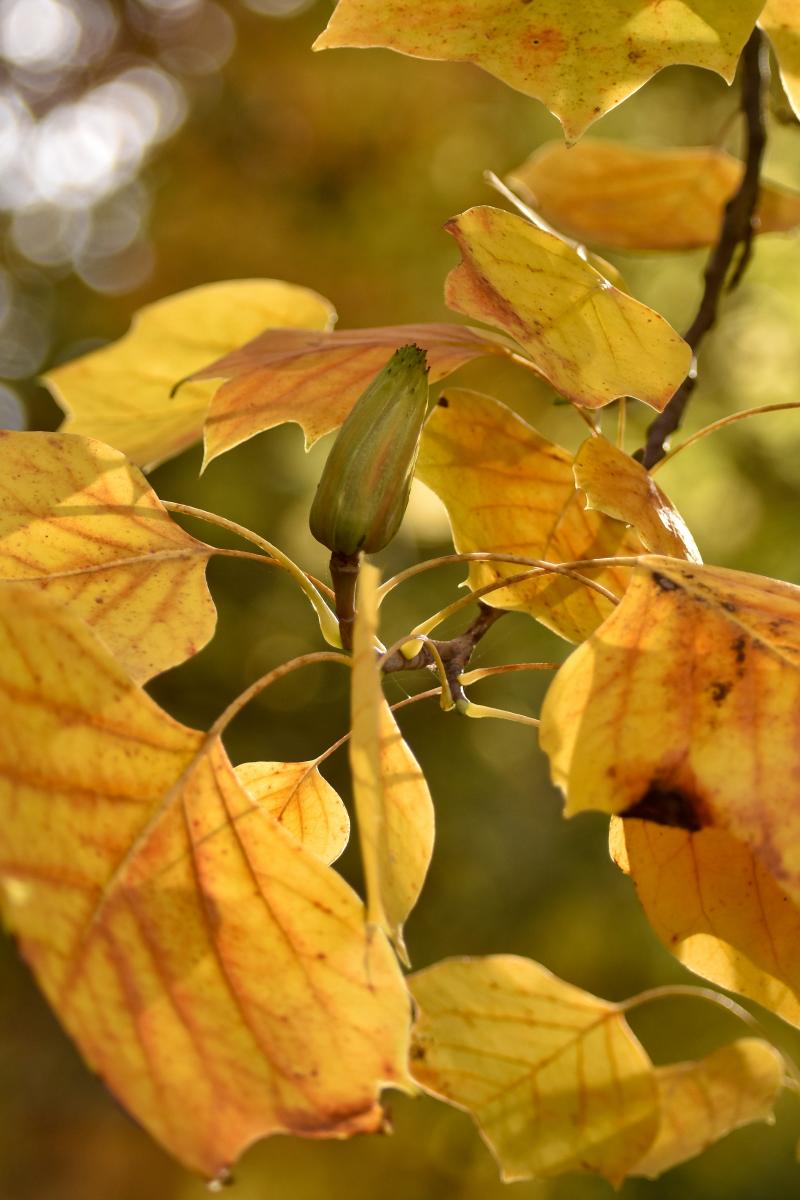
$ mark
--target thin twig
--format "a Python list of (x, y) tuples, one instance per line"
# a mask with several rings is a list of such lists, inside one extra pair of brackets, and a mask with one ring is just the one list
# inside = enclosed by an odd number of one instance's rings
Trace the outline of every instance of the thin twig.
[(648, 428), (645, 446), (635, 455), (648, 470), (664, 456), (666, 441), (679, 427), (697, 382), (697, 351), (704, 337), (716, 323), (719, 305), (737, 250), (741, 246), (740, 256), (731, 274), (728, 291), (738, 286), (750, 260), (757, 217), (761, 167), (766, 141), (764, 109), (769, 80), (768, 50), (760, 30), (755, 28), (742, 53), (741, 108), (746, 124), (745, 168), (739, 188), (727, 203), (718, 240), (710, 256), (705, 272), (703, 297), (696, 316), (685, 337), (693, 352), (692, 367), (686, 379), (662, 412)]

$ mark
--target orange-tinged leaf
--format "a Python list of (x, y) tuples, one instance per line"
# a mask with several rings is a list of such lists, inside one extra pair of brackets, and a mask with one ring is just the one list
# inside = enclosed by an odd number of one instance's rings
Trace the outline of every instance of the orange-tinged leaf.
[(483, 205), (462, 213), (445, 226), (457, 240), (464, 261), (447, 276), (445, 296), (450, 308), (503, 330), (524, 348), (537, 369), (560, 394), (584, 407), (598, 408), (621, 396), (634, 396), (660, 411), (689, 372), (691, 349), (663, 317), (613, 286), (566, 242), (520, 216)]
[(247, 341), (268, 326), (325, 330), (335, 322), (335, 311), (326, 299), (305, 288), (275, 280), (238, 280), (207, 285), (168, 297), (139, 310), (127, 335), (108, 346), (49, 371), (44, 380), (67, 415), (62, 430), (97, 437), (123, 451), (137, 464), (150, 467), (181, 452), (201, 437), (205, 416), (216, 386), (206, 381), (185, 383), (174, 396), (169, 395), (174, 385), (216, 356), (220, 356)]
[(553, 780), (565, 792), (567, 813), (597, 809), (694, 831), (708, 827), (724, 830), (748, 847), (796, 904), (800, 898), (800, 808), (797, 784), (800, 768), (800, 587), (744, 573), (652, 556), (640, 560), (624, 598), (602, 627), (567, 660), (550, 687), (542, 711), (541, 744), (549, 756)]
[(304, 431), (307, 447), (342, 423), (358, 398), (400, 345), (416, 344), (427, 351), (431, 383), (443, 378), (480, 355), (514, 353), (497, 335), (470, 327), (444, 323), (424, 325), (403, 325), (320, 333), (266, 331), (246, 345), (197, 372), (193, 379), (227, 378), (214, 397), (205, 427), (205, 464), (260, 432), (286, 422), (298, 423)]
[[(738, 188), (743, 174), (742, 162), (714, 146), (668, 149), (641, 148), (614, 141), (584, 140), (570, 149), (559, 142), (546, 143), (510, 175), (510, 182), (530, 194), (539, 213), (561, 231), (583, 242), (621, 250), (682, 250), (713, 245), (719, 236), (725, 204)], [(761, 233), (788, 231), (800, 224), (800, 194), (765, 181), (761, 185), (756, 232)]]
[(377, 1096), (383, 1084), (407, 1085), (408, 995), (389, 945), (379, 932), (366, 929), (362, 904), (345, 882), (261, 809), (240, 786), (218, 736), (201, 734), (174, 721), (131, 681), (82, 622), (25, 584), (0, 589), (0, 888), (5, 916), (58, 1017), (117, 1097), (158, 1140), (190, 1167), (215, 1176), (258, 1137), (276, 1131), (335, 1138), (381, 1127), (383, 1118)]
[(633, 526), (645, 547), (655, 553), (701, 562), (701, 557), (689, 529), (678, 511), (641, 464), (601, 436), (587, 438), (578, 451), (574, 463), (575, 484), (586, 494), (587, 507)]
[[(434, 408), (423, 435), (416, 474), (446, 505), (458, 552), (489, 551), (557, 562), (642, 553), (640, 541), (617, 521), (586, 510), (574, 483), (572, 455), (546, 439), (499, 401), (465, 389), (447, 389), (444, 405)], [(559, 575), (547, 575), (487, 594), (483, 602), (503, 608), (528, 612), (569, 641), (582, 641), (611, 613), (613, 605), (597, 592), (575, 580)], [(476, 563), (470, 565), (470, 586), (474, 589), (525, 569), (512, 564)], [(627, 567), (585, 568), (583, 573), (621, 595), (631, 572)]]
[(431, 859), (434, 836), (434, 814), (430, 793), (419, 765), (403, 739), (383, 694), (376, 650), (378, 569), (366, 564), (360, 568), (352, 677), (352, 730), (349, 747), (355, 804), (367, 892), (368, 921), (388, 933), (404, 963), (409, 963), (402, 932), (403, 924), (418, 899)]
[(684, 966), (725, 989), (737, 992), (775, 1012), (793, 1025), (800, 1026), (800, 963), (797, 952), (800, 941), (800, 911), (751, 851), (722, 830), (706, 829), (693, 833), (638, 820), (614, 818), (611, 823), (610, 848), (613, 859), (633, 879), (640, 902), (656, 934)]
[(649, 1148), (658, 1127), (657, 1090), (650, 1060), (628, 1027), (621, 1008), (561, 981), (535, 962), (507, 955), (478, 959), (450, 959), (413, 975), (409, 981), (419, 1012), (414, 1029), (411, 1062), (414, 1077), (429, 1092), (473, 1114), (507, 1181), (552, 1176), (568, 1171), (596, 1171), (618, 1184)]
[(783, 84), (794, 112), (800, 118), (800, 14), (795, 0), (767, 0), (759, 21), (759, 25), (769, 37), (777, 59)]
[(763, 5), (763, 0), (657, 0), (656, 4), (635, 0), (605, 0), (589, 12), (574, 0), (538, 0), (535, 4), (506, 0), (340, 0), (327, 28), (316, 40), (314, 49), (383, 46), (418, 58), (473, 62), (514, 88), (542, 101), (561, 122), (568, 141), (576, 140), (591, 123), (631, 95), (661, 69), (673, 64), (689, 64), (714, 70), (730, 82), (734, 75), (739, 54)]
[(656, 1073), (662, 1121), (657, 1137), (645, 1156), (635, 1166), (631, 1174), (653, 1179), (671, 1168), (692, 1158), (737, 1128), (758, 1121), (771, 1121), (774, 1104), (782, 1088), (784, 1075), (781, 1057), (774, 1047), (760, 1039), (746, 1038), (719, 1049), (699, 1061), (678, 1063), (659, 1068)]
[(0, 432), (0, 583), (25, 580), (36, 584), (58, 603), (68, 605), (93, 628), (132, 677), (142, 682), (193, 655), (213, 636), (216, 620), (215, 609), (205, 581), (205, 568), (213, 550), (192, 537), (173, 521), (139, 471), (118, 451), (91, 439), (64, 434)]
[(338, 858), (348, 844), (350, 825), (347, 811), (339, 796), (318, 770), (314, 760), (303, 762), (253, 762), (240, 764), (234, 769), (239, 783), (257, 803), (310, 851), (329, 863)]

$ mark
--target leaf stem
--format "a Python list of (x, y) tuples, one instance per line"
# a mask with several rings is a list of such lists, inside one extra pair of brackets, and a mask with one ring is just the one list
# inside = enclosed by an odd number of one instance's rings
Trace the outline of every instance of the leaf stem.
[[(588, 568), (612, 566), (636, 566), (640, 559), (629, 556), (593, 558), (560, 563), (514, 555), (487, 551), (476, 551), (444, 555), (415, 564), (387, 580), (378, 590), (379, 604), (392, 589), (423, 572), (444, 565), (474, 562), (497, 562), (537, 568), (543, 573), (552, 572), (572, 575), (577, 568)], [(608, 592), (609, 597), (617, 604), (618, 598)], [(585, 578), (580, 577), (580, 582), (588, 582)], [(506, 584), (514, 577), (507, 577)]]
[(719, 419), (700, 429), (684, 441), (665, 454), (661, 460), (651, 469), (651, 473), (658, 471), (679, 453), (708, 435), (731, 424), (752, 416), (781, 411), (800, 408), (800, 401), (791, 402), (787, 401), (773, 404), (755, 407), (733, 413)]
[(272, 669), (253, 683), (228, 705), (211, 727), (207, 737), (220, 736), (227, 726), (249, 702), (274, 683), (289, 674), (308, 665), (329, 662), (338, 662), (348, 667), (352, 666), (350, 658), (344, 654), (331, 651), (317, 651), (300, 656), (283, 663)]

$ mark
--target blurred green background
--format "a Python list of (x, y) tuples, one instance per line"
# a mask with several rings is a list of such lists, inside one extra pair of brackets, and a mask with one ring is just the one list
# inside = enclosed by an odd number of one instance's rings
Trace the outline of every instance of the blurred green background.
[[(43, 369), (124, 333), (133, 310), (151, 300), (209, 280), (275, 276), (313, 287), (336, 303), (342, 327), (444, 318), (441, 283), (458, 256), (441, 226), (448, 217), (476, 203), (502, 203), (481, 180), (485, 168), (505, 174), (560, 129), (546, 110), (473, 68), (417, 62), (380, 51), (312, 54), (309, 48), (333, 6), (311, 0), (0, 0), (0, 46), (7, 80), (0, 101), (0, 204), (3, 228), (0, 303), (0, 425), (53, 429), (61, 416), (34, 378)], [(401, 714), (402, 725), (428, 776), (439, 816), (437, 850), (425, 894), (407, 929), (415, 968), (452, 954), (518, 953), (535, 958), (572, 983), (613, 999), (664, 982), (689, 979), (651, 935), (628, 884), (607, 859), (605, 820), (591, 815), (565, 824), (534, 735), (523, 727), (444, 716), (428, 701)], [(0, 1200), (193, 1200), (205, 1186), (176, 1166), (133, 1124), (85, 1068), (48, 1011), (9, 939), (0, 948)], [(468, 1117), (430, 1100), (389, 1096), (396, 1134), (338, 1144), (275, 1138), (249, 1150), (234, 1174), (238, 1200), (353, 1198), (581, 1200), (612, 1195), (603, 1180), (575, 1178), (505, 1187)], [(788, 412), (740, 424), (679, 457), (659, 478), (688, 520), (707, 560), (800, 582), (798, 528), (800, 416)], [(796, 398), (800, 371), (800, 252), (793, 236), (759, 240), (753, 266), (705, 349), (687, 430), (746, 406)], [(220, 613), (217, 639), (191, 662), (154, 682), (152, 692), (178, 718), (205, 727), (242, 688), (276, 662), (319, 646), (316, 622), (286, 577), (222, 559), (209, 570)], [(305, 455), (297, 427), (267, 433), (215, 462), (200, 480), (198, 448), (152, 473), (158, 494), (218, 511), (263, 533), (312, 570), (324, 572), (325, 556), (306, 531), (307, 510), (328, 443)], [(800, 1127), (796, 1103), (783, 1100), (777, 1128), (752, 1127), (655, 1183), (626, 1183), (628, 1197), (777, 1198), (797, 1193), (800, 1180), (793, 1149)], [(342, 734), (348, 718), (341, 671), (320, 669), (294, 675), (262, 696), (235, 722), (227, 741), (233, 760), (310, 758)], [(596, 126), (596, 133), (644, 145), (737, 143), (736, 94), (711, 74), (672, 68)], [(632, 1021), (658, 1062), (690, 1057), (741, 1034), (733, 1019), (695, 1000), (644, 1008)], [(699, 299), (703, 254), (615, 257), (633, 292), (685, 328)], [(475, 364), (458, 381), (498, 395), (554, 439), (574, 449), (586, 429), (546, 388), (510, 366)], [(379, 559), (386, 572), (450, 548), (439, 502), (419, 488), (399, 538)], [(564, 657), (569, 647), (524, 616), (503, 620), (482, 643), (475, 664)], [(454, 597), (463, 572), (449, 568), (408, 585), (387, 604), (387, 641)], [(800, 187), (800, 133), (776, 94), (766, 164), (771, 178)], [(548, 677), (523, 675), (477, 685), (474, 698), (535, 714)], [(332, 782), (348, 797), (345, 756), (340, 751), (325, 767)], [(407, 675), (387, 682), (392, 702), (429, 682)], [(764, 1022), (789, 1051), (800, 1054), (798, 1038), (767, 1016)], [(639, 444), (648, 413), (629, 413), (629, 449)], [(358, 887), (357, 852), (351, 847), (340, 865)]]

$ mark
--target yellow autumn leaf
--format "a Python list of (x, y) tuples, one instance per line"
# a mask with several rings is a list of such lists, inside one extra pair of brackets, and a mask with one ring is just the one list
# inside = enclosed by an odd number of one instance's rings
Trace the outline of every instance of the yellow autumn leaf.
[(307, 447), (342, 423), (361, 394), (399, 346), (417, 344), (427, 352), (431, 382), (440, 380), (475, 358), (493, 354), (508, 355), (516, 350), (496, 334), (464, 326), (443, 323), (422, 325), (402, 325), (321, 333), (271, 330), (194, 374), (193, 380), (226, 379), (211, 402), (205, 427), (205, 464), (257, 434), (285, 422), (294, 422), (303, 428)]
[(449, 274), (444, 295), (450, 308), (499, 328), (520, 343), (538, 370), (558, 392), (575, 403), (588, 408), (598, 408), (619, 397), (631, 396), (662, 410), (690, 369), (691, 349), (662, 316), (616, 288), (581, 257), (571, 245), (517, 215), (483, 205), (466, 211), (445, 226), (458, 242), (463, 261)]
[(412, 1074), (425, 1090), (471, 1113), (498, 1161), (505, 1181), (551, 1176), (570, 1171), (597, 1171), (618, 1185), (651, 1146), (659, 1121), (655, 1076), (649, 1059), (628, 1026), (621, 1008), (561, 981), (534, 961), (503, 954), (481, 959), (449, 959), (411, 976), (409, 983), (418, 1008), (411, 1054)]
[[(719, 236), (725, 205), (740, 185), (744, 164), (724, 151), (711, 146), (670, 149), (641, 148), (618, 142), (595, 139), (567, 148), (560, 142), (548, 142), (509, 175), (510, 182), (529, 196), (544, 218), (566, 234), (583, 242), (621, 250), (682, 250), (713, 245)], [(761, 187), (756, 228), (757, 233), (788, 231), (800, 224), (800, 194), (763, 180)]]
[[(446, 506), (458, 552), (487, 551), (560, 562), (596, 557), (627, 556), (642, 553), (641, 542), (617, 521), (586, 511), (573, 479), (573, 456), (541, 435), (500, 402), (469, 390), (449, 388), (425, 426), (417, 464), (417, 477), (437, 494)], [(565, 576), (550, 574), (487, 594), (483, 602), (503, 608), (528, 612), (564, 638), (579, 643), (612, 612), (612, 603), (586, 585)], [(470, 564), (469, 585), (474, 589), (524, 570), (514, 564), (474, 563)], [(619, 595), (624, 591), (631, 571), (623, 567), (585, 568), (582, 572)]]
[(318, 770), (314, 760), (303, 762), (254, 762), (239, 764), (235, 770), (238, 781), (260, 807), (277, 821), (310, 851), (329, 863), (338, 858), (348, 843), (350, 826), (347, 811), (339, 796)]
[(128, 333), (116, 342), (51, 370), (43, 379), (67, 415), (62, 431), (96, 437), (119, 449), (140, 466), (152, 466), (181, 452), (200, 438), (215, 385), (207, 381), (185, 383), (172, 397), (171, 388), (192, 372), (254, 337), (267, 326), (326, 330), (335, 322), (335, 311), (327, 300), (306, 288), (275, 280), (236, 280), (197, 287), (148, 305), (138, 312)]
[(92, 627), (131, 676), (140, 682), (189, 658), (210, 640), (215, 629), (216, 613), (204, 576), (212, 549), (190, 536), (174, 522), (140, 472), (120, 452), (92, 439), (63, 434), (0, 432), (0, 583), (19, 581), (34, 583), (58, 603), (69, 606)]
[(382, 46), (419, 58), (475, 63), (513, 88), (542, 101), (561, 122), (568, 141), (575, 141), (590, 124), (631, 95), (661, 69), (674, 64), (694, 65), (715, 71), (731, 83), (739, 55), (765, 0), (660, 0), (653, 4), (635, 0), (605, 0), (589, 12), (574, 0), (539, 0), (534, 4), (502, 0), (340, 0), (326, 30), (315, 40), (314, 49)]
[(549, 756), (552, 778), (565, 794), (567, 813), (596, 809), (693, 831), (708, 827), (724, 830), (749, 849), (796, 904), (800, 898), (800, 805), (798, 801), (800, 694), (800, 587), (736, 571), (652, 556), (641, 559), (622, 601), (602, 627), (565, 662), (550, 687), (542, 709), (541, 744)]
[(261, 809), (239, 784), (217, 734), (202, 734), (176, 722), (133, 683), (73, 612), (23, 584), (0, 588), (0, 889), (4, 916), (59, 1019), (112, 1092), (153, 1135), (185, 1164), (212, 1177), (232, 1163), (247, 1145), (267, 1133), (287, 1132), (316, 1137), (341, 1137), (383, 1126), (378, 1093), (385, 1084), (407, 1086), (408, 996), (391, 949), (378, 931), (367, 931), (362, 903), (345, 882)]
[(368, 921), (388, 933), (404, 963), (409, 964), (401, 928), (419, 897), (431, 859), (434, 836), (434, 814), (430, 793), (419, 765), (403, 739), (382, 690), (376, 647), (378, 604), (377, 598), (378, 570), (366, 563), (359, 568), (358, 611), (355, 623), (351, 698), (352, 726), (349, 748), (356, 813), (366, 884)]
[(610, 848), (613, 859), (632, 879), (646, 915), (657, 936), (684, 966), (726, 990), (737, 992), (767, 1008), (795, 1026), (800, 1026), (800, 963), (797, 952), (800, 941), (800, 911), (753, 852), (719, 829), (705, 829), (693, 832), (633, 819), (613, 818), (611, 823)]
[(636, 1164), (631, 1174), (653, 1179), (675, 1166), (692, 1158), (737, 1128), (758, 1121), (771, 1121), (774, 1104), (782, 1088), (784, 1075), (782, 1060), (777, 1050), (767, 1042), (754, 1038), (746, 1038), (721, 1048), (696, 1062), (684, 1062), (658, 1068), (656, 1072), (661, 1122), (656, 1139), (642, 1160)]
[(701, 562), (701, 557), (690, 531), (680, 514), (642, 465), (601, 436), (587, 438), (575, 455), (574, 474), (576, 485), (586, 494), (586, 507), (603, 513), (634, 527), (644, 546), (654, 553)]
[(759, 24), (769, 38), (776, 55), (783, 84), (795, 114), (800, 118), (800, 14), (795, 0), (767, 0), (760, 17)]

